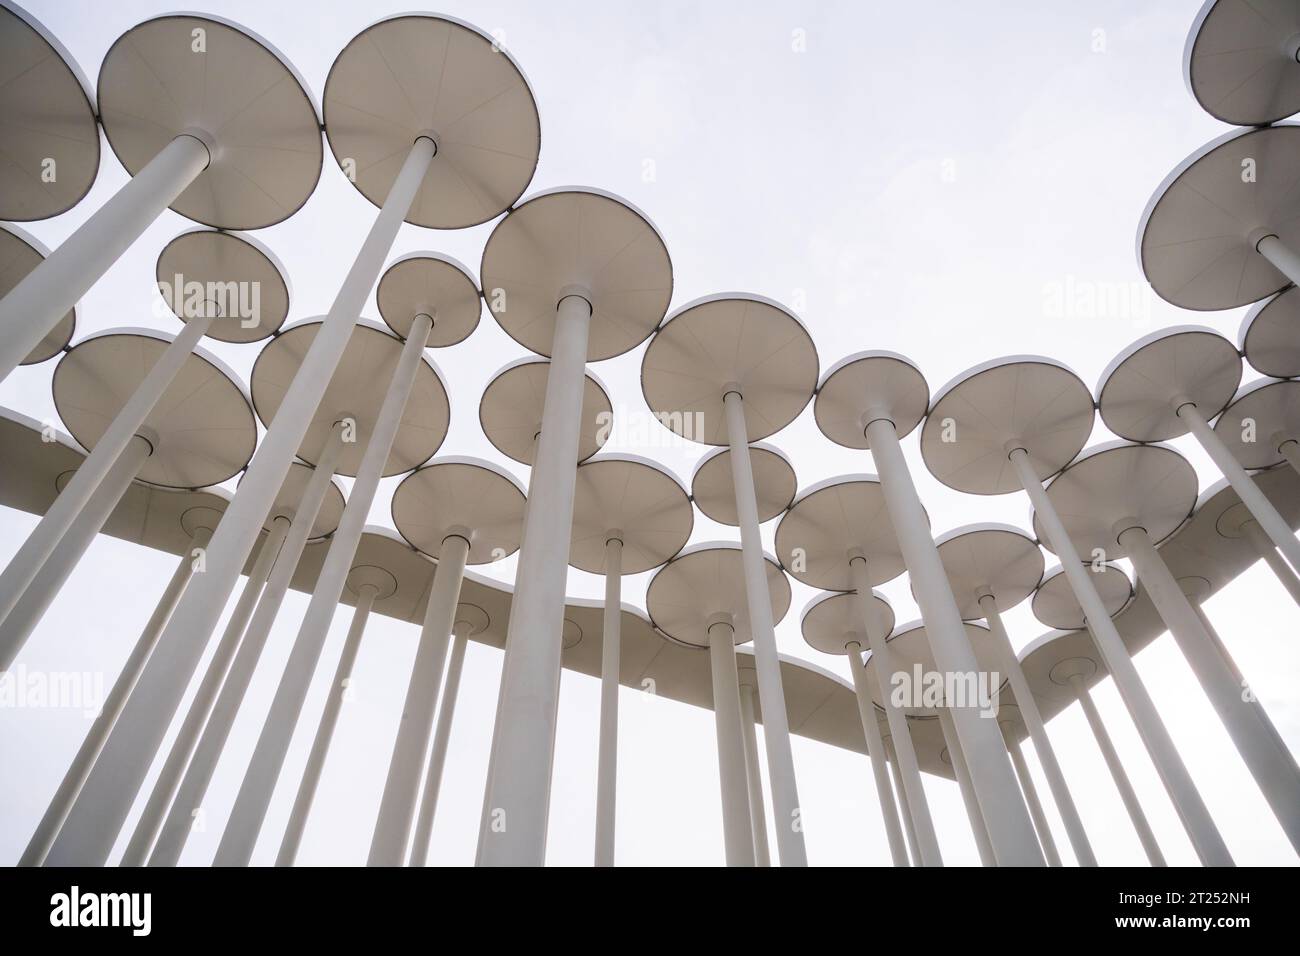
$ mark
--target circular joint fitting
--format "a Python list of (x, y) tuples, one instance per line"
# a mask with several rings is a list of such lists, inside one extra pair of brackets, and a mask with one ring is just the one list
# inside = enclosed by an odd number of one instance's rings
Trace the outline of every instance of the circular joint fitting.
[(446, 531), (442, 543), (444, 544), (452, 538), (459, 538), (465, 541), (467, 546), (472, 545), (473, 535), (472, 530), (464, 526), (458, 525), (452, 525)]
[(147, 457), (151, 457), (155, 454), (160, 443), (160, 439), (156, 431), (147, 425), (142, 425), (135, 433), (133, 437), (138, 438), (146, 442), (149, 446), (149, 452)]
[(1272, 238), (1277, 239), (1279, 238), (1276, 233), (1270, 230), (1261, 228), (1253, 231), (1249, 234), (1248, 239), (1257, 253), (1260, 253), (1259, 245), (1266, 239)]
[(205, 149), (208, 154), (208, 160), (204, 168), (210, 167), (217, 157), (219, 151), (217, 142), (214, 136), (205, 130), (198, 127), (188, 127), (176, 135), (181, 136), (187, 136), (198, 141)]
[(1146, 528), (1136, 518), (1126, 518), (1116, 521), (1112, 526), (1112, 530), (1115, 541), (1121, 544), (1123, 535), (1134, 530), (1140, 530), (1144, 534), (1150, 536)]
[(594, 313), (593, 296), (589, 288), (579, 284), (570, 284), (560, 288), (556, 303), (557, 312), (565, 299), (572, 297), (580, 299), (586, 303), (589, 315)]
[(735, 628), (733, 615), (725, 612), (719, 612), (709, 617), (706, 628), (710, 633), (715, 626), (723, 625), (730, 629), (734, 635)]
[(724, 403), (729, 395), (734, 393), (739, 399), (744, 400), (743, 390), (740, 383), (732, 381), (724, 384), (722, 392), (722, 399)]
[(437, 156), (440, 150), (440, 137), (434, 130), (423, 130), (414, 137), (413, 141), (413, 145), (423, 139), (428, 140), (433, 146), (434, 150), (432, 158)]

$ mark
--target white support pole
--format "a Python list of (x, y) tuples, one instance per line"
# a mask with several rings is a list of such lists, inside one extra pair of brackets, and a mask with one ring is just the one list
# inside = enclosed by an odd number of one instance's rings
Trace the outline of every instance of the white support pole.
[(1300, 606), (1300, 578), (1274, 546), (1271, 540), (1253, 518), (1242, 525), (1242, 531), (1261, 557), (1296, 603)]
[[(867, 634), (882, 703), (890, 730), (895, 754), (895, 766), (901, 779), (900, 798), (905, 794), (911, 826), (914, 857), (919, 857), (919, 866), (943, 866), (942, 857), (920, 774), (919, 767), (905, 713), (893, 702), (891, 678), (897, 669), (884, 635), (867, 628)], [(855, 556), (849, 562), (855, 589), (859, 595), (871, 594), (866, 558)]]
[(73, 519), (40, 568), (36, 571), (0, 627), (0, 672), (7, 671), (90, 545), (129, 488), (154, 448), (145, 437), (135, 436), (112, 465), (97, 489)]
[(1020, 746), (1012, 736), (1010, 725), (1003, 725), (1004, 738), (1028, 805), (1045, 854), (1050, 866), (1059, 867), (1063, 864), (1034, 782)]
[[(206, 572), (191, 583), (159, 640), (140, 681), (141, 698), (150, 702), (136, 711), (131, 700), (106, 744), (102, 772), (98, 762), (82, 792), (100, 794), (95, 778), (121, 775), (143, 779), (202, 656), (203, 644), (221, 614), (328, 385), (367, 298), (436, 150), (431, 139), (422, 136), (415, 143), (277, 412), (209, 546)], [(50, 859), (61, 865), (84, 864), (107, 856), (108, 849), (87, 853), (86, 849), (103, 841), (105, 833), (118, 831), (130, 810), (130, 795), (124, 793), (110, 803), (108, 797), (74, 805)], [(363, 524), (369, 500), (358, 519)]]
[[(878, 471), (886, 504), (925, 624), (927, 638), (936, 667), (947, 675), (975, 674), (980, 670), (929, 529), (929, 522), (916, 491), (892, 421), (879, 416), (868, 423), (864, 431)], [(1044, 859), (1002, 740), (994, 722), (981, 717), (974, 707), (955, 707), (952, 714), (957, 739), (969, 766), (971, 779), (999, 865), (1044, 865)]]
[(898, 801), (901, 816), (911, 853), (911, 862), (914, 867), (924, 866), (920, 853), (917, 834), (904, 786), (897, 754), (892, 744), (892, 734), (884, 739), (886, 753), (892, 773), (894, 791)]
[(1219, 469), (1243, 503), (1278, 549), (1296, 571), (1300, 572), (1300, 540), (1217, 434), (1206, 421), (1194, 403), (1184, 401), (1177, 409), (1177, 416), (1190, 427), (1191, 432)]
[(906, 846), (890, 784), (882, 740), (868, 684), (868, 680), (861, 655), (862, 645), (855, 643), (848, 646), (848, 657), (860, 716), (872, 769), (875, 786), (894, 866), (905, 867), (909, 865)]
[(338, 722), (367, 622), (378, 591), (372, 583), (360, 586), (352, 619), (300, 783), (276, 860), (276, 867), (292, 867), (294, 863), (317, 790), (334, 732)]
[(1009, 457), (1043, 527), (1052, 549), (1058, 556), (1071, 588), (1083, 611), (1096, 646), (1141, 736), (1202, 863), (1208, 866), (1232, 866), (1233, 860), (1130, 657), (1124, 644), (1051, 501), (1028, 460), (1027, 452), (1022, 448), (1009, 449)]
[(1226, 652), (1204, 626), (1143, 527), (1137, 525), (1120, 531), (1117, 539), (1128, 551), (1139, 578), (1167, 628), (1174, 637), (1241, 756), (1293, 846), (1300, 852), (1300, 768), (1258, 701), (1246, 692), (1239, 674), (1225, 659)]
[[(157, 798), (167, 815), (160, 825), (145, 829), (145, 820), (153, 818), (147, 806), (128, 847), (128, 854), (153, 852), (147, 856), (149, 866), (176, 866), (203, 803), (207, 790), (242, 702), (326, 495), (342, 448), (343, 426), (341, 422), (332, 430), (292, 517), (292, 524), (231, 664), (192, 753), (172, 749), (150, 797), (150, 806)], [(177, 781), (177, 774), (183, 770), (184, 776)]]
[(1294, 439), (1287, 439), (1280, 444), (1278, 449), (1296, 473), (1300, 474), (1300, 440)]
[(78, 515), (132, 442), (212, 321), (211, 316), (191, 319), (160, 355), (131, 397), (118, 413), (0, 576), (0, 623), (6, 618)]
[(129, 696), (160, 633), (194, 571), (196, 552), (206, 546), (213, 529), (200, 527), (195, 530), (157, 604), (69, 767), (18, 863), (19, 866), (40, 866), (94, 763), (112, 726)]
[(1166, 861), (1126, 772), (1098, 711), (1081, 676), (1076, 674), (1070, 677), (1071, 683), (1128, 814), (1149, 861), (1153, 867), (1166, 867)]
[(459, 687), (471, 626), (459, 620), (453, 628), (454, 639), (446, 670), (431, 753), (428, 762), (419, 813), (407, 865), (420, 868), (426, 865), (452, 726)]
[(754, 696), (756, 688), (750, 684), (740, 684), (741, 725), (744, 742), (750, 813), (756, 866), (771, 867), (771, 860), (767, 829), (765, 804), (757, 742)]
[(743, 397), (739, 388), (728, 388), (723, 400), (730, 450), (730, 459), (742, 548), (742, 556), (757, 678), (764, 711), (764, 733), (772, 795), (779, 861), (781, 866), (807, 866), (807, 860), (786, 708), (773, 622), (765, 559), (762, 548)]
[(7, 294), (0, 302), (0, 381), (13, 371), (156, 218), (206, 169), (210, 161), (210, 150), (198, 136), (182, 132), (157, 154), (135, 176)]
[(599, 867), (614, 867), (617, 775), (618, 727), (618, 705), (621, 639), (621, 586), (623, 541), (612, 533), (606, 543), (605, 598), (602, 626), (602, 663), (598, 752), (595, 848), (595, 865)]
[[(1078, 865), (1085, 867), (1097, 866), (1097, 861), (1052, 745), (1036, 701), (1010, 640), (993, 594), (985, 594), (978, 600), (998, 649), (1006, 675), (1063, 822)], [(1049, 845), (1040, 839), (1046, 854)], [(1016, 754), (1011, 752), (1012, 760), (1016, 765)], [(1017, 764), (1017, 775), (1024, 778)]]
[(970, 825), (982, 866), (989, 867), (997, 865), (990, 838), (969, 775), (965, 760), (957, 743), (951, 715), (947, 709), (940, 707), (937, 712), (941, 730)]
[(1284, 245), (1276, 235), (1268, 235), (1259, 240), (1256, 245), (1256, 250), (1294, 284), (1300, 285), (1300, 256)]
[(459, 529), (446, 537), (440, 544), (435, 573), (416, 656), (414, 661), (367, 861), (368, 866), (400, 866), (405, 859), (435, 716), (435, 710), (470, 545), (471, 530)]
[(745, 759), (738, 678), (734, 646), (734, 628), (730, 623), (719, 621), (709, 625), (710, 662), (719, 762), (725, 854), (726, 866), (755, 866), (752, 819), (750, 814), (748, 785)]
[(570, 294), (559, 301), (536, 458), (530, 478), (522, 544), (516, 572), (517, 588), (512, 601), (477, 850), (478, 866), (540, 866), (544, 863), (560, 680), (567, 561), (571, 541), (578, 452), (582, 423), (582, 402), (591, 306), (586, 298)]

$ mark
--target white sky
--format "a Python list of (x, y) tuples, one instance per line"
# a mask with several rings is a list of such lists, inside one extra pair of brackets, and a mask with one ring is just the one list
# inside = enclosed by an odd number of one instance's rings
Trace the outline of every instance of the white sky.
[[(1041, 353), (1069, 362), (1091, 386), (1114, 354), (1145, 332), (1176, 323), (1205, 323), (1234, 339), (1243, 311), (1189, 315), (1147, 292), (1133, 254), (1136, 224), (1149, 195), (1177, 161), (1225, 129), (1198, 108), (1181, 81), (1181, 47), (1200, 0), (1058, 4), (1009, 0), (1000, 4), (740, 3), (452, 3), (443, 10), (500, 35), (532, 81), (543, 124), (542, 158), (530, 191), (572, 183), (611, 189), (647, 211), (664, 233), (676, 272), (674, 307), (703, 294), (734, 289), (767, 295), (796, 307), (815, 337), (823, 368), (864, 347), (897, 350), (918, 362), (934, 389), (973, 364), (1008, 353)], [(618, 855), (619, 864), (721, 864), (722, 842), (712, 714), (624, 689), (621, 699)], [(372, 617), (298, 862), (364, 864), (419, 629)], [(18, 660), (31, 669), (103, 671), (109, 687), (171, 572), (175, 558), (104, 537), (96, 541)], [(1298, 862), (1171, 639), (1162, 636), (1136, 661), (1238, 863)], [(1300, 676), (1300, 612), (1260, 563), (1209, 602), (1208, 613), (1289, 744), (1300, 747), (1300, 712), (1291, 683)], [(866, 758), (795, 737), (794, 752), (812, 864), (883, 864), (890, 860)], [(324, 314), (375, 212), (326, 156), (326, 170), (308, 205), (289, 221), (256, 234), (286, 262), (295, 292), (292, 320)], [(89, 724), (77, 710), (9, 710), (0, 722), (0, 862), (16, 861)], [(472, 864), (501, 655), (470, 644), (429, 862)], [(598, 681), (565, 673), (562, 689), (547, 862), (589, 865), (593, 841)], [(296, 4), (224, 0), (212, 10), (262, 34), (287, 54), (319, 98), (334, 54), (363, 27), (398, 8), (325, 0)], [(1077, 705), (1051, 721), (1050, 732), (1100, 862), (1146, 862)], [(290, 594), (207, 797), (207, 829), (191, 837), (182, 862), (209, 862), (307, 600)], [(477, 421), (477, 395), (499, 367), (524, 353), (485, 312), (478, 331), (464, 344), (431, 355), (448, 381), (453, 423), (442, 453), (480, 455), (528, 477), (487, 443)], [(154, 315), (154, 260), (166, 241), (192, 224), (166, 212), (83, 299), (77, 337), (116, 326), (179, 327)], [(93, 81), (108, 45), (132, 24), (172, 9), (164, 2), (29, 1), (28, 7), (67, 47)], [(1170, 864), (1196, 860), (1109, 680), (1095, 693)], [(350, 615), (339, 611), (253, 862), (272, 863)], [(976, 498), (949, 491), (927, 475), (912, 437), (903, 442), (937, 533), (970, 521), (1004, 521), (1028, 528), (1027, 498)], [(868, 456), (832, 445), (815, 429), (810, 408), (773, 440), (797, 465), (800, 488), (839, 473), (873, 470)], [(978, 862), (955, 783), (925, 779), (947, 863)], [(433, 248), (478, 268), (488, 225), (452, 233), (403, 226), (392, 255)], [(54, 247), (125, 182), (125, 174), (108, 148), (93, 192), (69, 214), (27, 228)], [(0, 385), (0, 404), (55, 423), (48, 364), (19, 370)], [(621, 413), (642, 413), (638, 350), (594, 367)], [(1060, 314), (1052, 292), (1069, 289), (1140, 291), (1119, 314)], [(798, 634), (798, 612), (814, 592), (795, 582), (792, 610), (777, 630), (779, 648), (848, 677), (846, 662), (811, 652)], [(686, 478), (704, 446), (610, 446), (651, 455)], [(33, 516), (0, 510), (0, 560), (7, 561), (36, 522)], [(1043, 633), (1025, 604), (1005, 615), (1017, 648)], [(246, 379), (257, 349), (204, 342)], [(902, 622), (918, 616), (903, 577), (884, 587)], [(1174, 442), (1196, 465), (1203, 489), (1219, 477), (1186, 437)], [(600, 578), (569, 570), (569, 594), (600, 597)], [(735, 532), (698, 517), (693, 541), (735, 537)], [(386, 525), (394, 477), (383, 482), (370, 521)], [(626, 599), (642, 605), (649, 574), (625, 579)], [(1072, 858), (1060, 820), (1048, 806), (1062, 855)], [(508, 580), (514, 561), (487, 570)], [(1094, 443), (1111, 437), (1098, 422)]]

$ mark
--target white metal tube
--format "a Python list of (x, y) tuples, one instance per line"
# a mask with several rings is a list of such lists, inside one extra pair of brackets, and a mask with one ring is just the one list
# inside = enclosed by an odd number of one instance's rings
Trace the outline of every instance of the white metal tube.
[(448, 535), (441, 544), (423, 626), (398, 728), (367, 862), (368, 866), (400, 866), (405, 859), (435, 716), (435, 710), (470, 545), (467, 532)]
[[(922, 615), (928, 642), (936, 667), (947, 674), (974, 674), (980, 671), (930, 531), (928, 519), (917, 494), (892, 421), (882, 417), (868, 423), (865, 432), (880, 478), (887, 506)], [(952, 714), (957, 739), (969, 766), (971, 778), (999, 865), (1044, 865), (1043, 856), (998, 729), (971, 707), (955, 707)]]
[[(131, 700), (105, 746), (102, 772), (98, 761), (82, 793), (97, 794), (94, 803), (77, 801), (51, 854), (51, 861), (68, 865), (89, 863), (83, 848), (102, 841), (104, 833), (119, 830), (131, 807), (125, 792), (112, 802), (94, 785), (98, 775), (143, 778), (202, 656), (203, 645), (224, 608), (318, 406), (436, 149), (430, 139), (417, 139), (276, 414), (210, 544), (206, 572), (191, 583), (161, 637), (140, 679), (141, 698), (150, 704), (135, 711)], [(370, 506), (367, 500), (360, 521)]]
[(850, 645), (848, 656), (860, 716), (872, 768), (875, 786), (894, 866), (909, 866), (906, 846), (891, 788), (882, 741), (859, 645)]
[(360, 587), (352, 619), (304, 770), (276, 860), (276, 867), (290, 867), (294, 863), (317, 790), (332, 739), (341, 711), (365, 629), (377, 592), (375, 585), (367, 584)]
[(1300, 285), (1300, 257), (1282, 243), (1276, 235), (1268, 235), (1258, 241), (1256, 245), (1256, 250), (1294, 284)]
[(1300, 852), (1300, 768), (1257, 700), (1247, 693), (1237, 669), (1226, 661), (1226, 652), (1207, 630), (1142, 526), (1135, 526), (1119, 532), (1118, 540), (1128, 551), (1139, 578), (1167, 628), (1174, 637), (1241, 756), (1294, 847)]
[[(992, 594), (984, 594), (978, 602), (989, 626), (991, 634), (999, 650), (1003, 668), (1007, 677), (1065, 827), (1078, 865), (1087, 867), (1096, 866), (1097, 861), (1052, 745), (1036, 701), (1010, 640), (995, 599)], [(1011, 755), (1014, 765), (1017, 757), (1013, 751)], [(1023, 776), (1017, 764), (1017, 776)], [(1044, 842), (1043, 848), (1046, 853), (1049, 846)]]
[(156, 218), (203, 172), (211, 160), (207, 146), (197, 137), (184, 132), (173, 139), (123, 187), (21, 281), (0, 301), (0, 381), (13, 371)]
[(126, 402), (0, 576), (0, 623), (4, 620), (115, 463), (126, 451), (212, 321), (210, 317), (191, 319), (160, 355), (129, 400)]
[(734, 646), (734, 628), (729, 624), (718, 622), (709, 627), (710, 647), (710, 662), (721, 790), (725, 857), (727, 866), (754, 866), (755, 858), (741, 717), (738, 678)]
[(453, 628), (454, 639), (446, 670), (431, 753), (429, 758), (419, 812), (407, 865), (414, 867), (426, 866), (452, 725), (470, 629), (470, 625), (458, 621)]
[(1033, 779), (1023, 755), (1022, 749), (1009, 732), (1009, 728), (1004, 726), (1004, 734), (1006, 744), (1022, 788), (1044, 851), (1050, 866), (1059, 867), (1063, 864)]
[(155, 784), (155, 795), (165, 786), (165, 800), (170, 800), (170, 809), (154, 834), (143, 830), (143, 816), (131, 841), (156, 841), (148, 858), (149, 866), (175, 866), (201, 809), (209, 785), (242, 702), (331, 483), (336, 464), (342, 449), (343, 423), (334, 428), (305, 487), (285, 539), (217, 697), (187, 764), (180, 764), (184, 774), (178, 785), (172, 784), (171, 754)]
[(1291, 567), (1276, 549), (1271, 540), (1256, 521), (1252, 519), (1244, 524), (1242, 530), (1266, 564), (1298, 605), (1300, 605), (1300, 576)]
[(196, 556), (194, 552), (207, 544), (211, 534), (211, 528), (197, 528), (193, 534), (156, 606), (68, 769), (19, 861), (18, 866), (38, 866), (42, 864), (70, 808), (95, 761), (114, 722), (121, 711), (162, 629), (180, 597), (194, 570)]
[(939, 708), (937, 714), (945, 744), (963, 802), (982, 866), (989, 867), (996, 866), (996, 859), (980, 807), (970, 780), (967, 766), (956, 739), (955, 732), (950, 714), (946, 708)]
[(893, 746), (892, 732), (884, 741), (886, 753), (892, 773), (894, 791), (898, 801), (901, 816), (911, 853), (911, 861), (913, 866), (919, 867), (924, 865), (920, 854), (917, 834), (904, 786), (897, 754)]
[(540, 866), (544, 863), (560, 680), (567, 562), (571, 539), (586, 355), (591, 316), (591, 304), (579, 295), (566, 295), (559, 303), (536, 457), (531, 473), (523, 536), (516, 573), (517, 587), (512, 601), (477, 851), (477, 864), (487, 866)]
[(807, 860), (786, 708), (773, 622), (765, 559), (762, 547), (743, 398), (739, 391), (733, 389), (725, 393), (723, 401), (727, 424), (734, 494), (736, 503), (757, 678), (764, 716), (764, 739), (767, 755), (779, 860), (782, 866), (807, 866)]
[(1300, 572), (1300, 540), (1224, 443), (1221, 437), (1211, 428), (1194, 403), (1184, 402), (1177, 409), (1177, 415), (1189, 428), (1201, 446), (1211, 458), (1258, 523), (1295, 570)]
[(143, 437), (135, 436), (113, 463), (99, 486), (73, 519), (42, 565), (36, 571), (0, 627), (0, 673), (9, 668), (94, 539), (117, 506), (152, 451), (152, 445)]
[(754, 696), (756, 688), (748, 684), (741, 684), (740, 689), (741, 725), (744, 742), (750, 813), (756, 866), (771, 867), (771, 860), (767, 830), (765, 805), (755, 722)]
[(602, 626), (602, 663), (598, 752), (595, 849), (595, 866), (610, 867), (614, 866), (617, 774), (618, 726), (618, 703), (621, 641), (621, 586), (623, 541), (612, 535), (606, 543), (605, 598)]
[(1156, 839), (1126, 772), (1098, 711), (1081, 676), (1072, 674), (1070, 680), (1097, 743), (1149, 861), (1153, 867), (1163, 867), (1167, 865)]
[(1028, 460), (1027, 451), (1019, 447), (1008, 454), (1054, 552), (1060, 559), (1069, 584), (1083, 611), (1095, 644), (1139, 732), (1202, 863), (1208, 866), (1232, 866), (1233, 860), (1132, 661), (1124, 644), (1051, 501)]

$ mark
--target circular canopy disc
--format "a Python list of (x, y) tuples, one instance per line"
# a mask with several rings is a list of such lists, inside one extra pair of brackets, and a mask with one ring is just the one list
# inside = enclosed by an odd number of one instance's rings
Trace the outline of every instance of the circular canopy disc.
[(477, 285), (467, 270), (452, 258), (431, 252), (420, 252), (400, 258), (389, 267), (380, 279), (376, 293), (379, 310), (386, 324), (403, 339), (408, 338), (416, 314), (428, 314), (434, 321), (426, 346), (436, 348), (450, 346), (465, 340), (477, 327), (481, 312), (481, 298)]
[[(0, 299), (7, 295), (15, 286), (45, 258), (47, 252), (36, 239), (13, 227), (0, 227)], [(75, 331), (76, 314), (74, 306), (55, 326), (23, 361), (24, 365), (36, 364), (50, 359), (66, 348)]]
[(0, 143), (4, 144), (0, 160), (0, 219), (12, 221), (35, 221), (59, 215), (76, 205), (92, 187), (100, 162), (99, 134), (88, 84), (66, 50), (37, 21), (7, 4), (0, 5), (0, 118)]
[[(550, 363), (542, 360), (525, 360), (507, 366), (489, 382), (480, 401), (479, 416), (482, 429), (492, 445), (512, 460), (532, 466), (536, 452), (536, 439), (540, 432)], [(585, 376), (578, 461), (583, 461), (596, 453), (607, 438), (612, 420), (612, 407), (607, 392), (589, 371)]]
[(480, 272), (489, 307), (503, 330), (524, 347), (543, 356), (551, 355), (558, 304), (569, 293), (586, 297), (592, 308), (587, 350), (587, 361), (608, 359), (631, 350), (651, 335), (663, 319), (671, 298), (673, 283), (672, 265), (662, 237), (641, 212), (613, 195), (571, 187), (534, 196), (510, 212), (494, 229), (485, 247)]
[[(282, 515), (293, 520), (307, 486), (314, 472), (313, 468), (296, 460), (292, 465), (270, 509), (264, 526), (269, 530), (274, 518)], [(310, 533), (310, 540), (321, 539), (331, 534), (337, 529), (345, 504), (343, 493), (335, 480), (331, 479)]]
[[(740, 644), (751, 640), (741, 548), (736, 544), (724, 542), (710, 542), (687, 549), (659, 570), (651, 580), (646, 594), (647, 610), (655, 626), (677, 642), (699, 647), (709, 647), (708, 626), (720, 616), (730, 617), (735, 631), (735, 643)], [(780, 621), (788, 611), (791, 595), (788, 579), (770, 556), (764, 556), (774, 624)]]
[(723, 401), (726, 392), (738, 385), (743, 397), (748, 441), (752, 442), (773, 435), (794, 420), (807, 405), (817, 387), (818, 359), (813, 341), (801, 322), (790, 312), (772, 300), (740, 293), (729, 293), (697, 299), (671, 315), (651, 341), (642, 359), (642, 389), (647, 402), (667, 427), (686, 438), (712, 445), (729, 445)]
[[(917, 664), (926, 674), (938, 671), (932, 657), (925, 628), (920, 621), (900, 625), (887, 642), (897, 673), (913, 673)], [(1002, 674), (1003, 667), (999, 651), (986, 626), (965, 622), (966, 635), (974, 652), (977, 667), (980, 672)], [(880, 694), (880, 682), (874, 672), (874, 655), (868, 655), (866, 665), (870, 678), (867, 682), (873, 702), (880, 706), (885, 706)], [(904, 713), (910, 715), (924, 715), (936, 713), (933, 707), (903, 707)]]
[(156, 275), (161, 293), (174, 314), (183, 321), (216, 313), (206, 334), (220, 342), (247, 343), (263, 339), (275, 333), (287, 319), (290, 302), (288, 282), (279, 263), (257, 241), (231, 233), (204, 229), (184, 233), (171, 240), (158, 256)]
[(1184, 55), (1184, 76), (1194, 97), (1205, 110), (1220, 121), (1239, 126), (1264, 126), (1300, 111), (1300, 69), (1292, 44), (1300, 33), (1300, 8), (1291, 0), (1208, 0), (1191, 29)]
[(612, 535), (623, 542), (621, 569), (623, 575), (641, 573), (662, 565), (680, 552), (687, 542), (693, 529), (694, 517), (689, 496), (678, 480), (648, 460), (626, 455), (610, 455), (588, 461), (577, 468), (570, 565), (595, 574), (604, 574), (606, 570), (606, 543)]
[[(1300, 193), (1293, 187), (1300, 176), (1300, 127), (1287, 125), (1252, 130), (1215, 141), (1180, 164), (1153, 197), (1139, 227), (1138, 250), (1141, 267), (1156, 293), (1176, 306), (1199, 311), (1228, 309), (1250, 304), (1289, 285), (1289, 280), (1254, 249), (1261, 235), (1273, 233), (1290, 249), (1300, 248)], [(1254, 181), (1243, 181), (1247, 169), (1251, 169)]]
[[(197, 348), (186, 360), (143, 425), (154, 450), (137, 475), (143, 481), (171, 488), (200, 488), (226, 481), (245, 467), (251, 458), (256, 440), (256, 425), (248, 398), (229, 370), (216, 358)], [(55, 368), (52, 387), (58, 413), (72, 435), (86, 448), (93, 448), (167, 347), (171, 338), (153, 330), (134, 329), (94, 335), (70, 350)]]
[(1263, 374), (1281, 378), (1300, 377), (1300, 294), (1294, 286), (1253, 308), (1244, 319), (1239, 335), (1239, 345), (1250, 365)]
[(1053, 360), (1034, 356), (1017, 356), (986, 363), (964, 372), (938, 392), (920, 435), (922, 457), (931, 473), (947, 486), (969, 494), (994, 495), (1019, 491), (1023, 488), (1008, 454), (1016, 447), (1024, 448), (1034, 473), (1043, 481), (1063, 469), (1082, 450), (1094, 426), (1094, 404), (1087, 387), (1072, 370)]
[(468, 458), (451, 457), (435, 461), (407, 476), (398, 486), (393, 495), (391, 509), (395, 527), (412, 546), (435, 558), (448, 534), (470, 532), (469, 564), (485, 564), (507, 557), (518, 549), (522, 532), (525, 503), (525, 492), (509, 474), (485, 461)]
[(810, 487), (795, 501), (777, 526), (775, 539), (777, 554), (786, 569), (800, 582), (822, 590), (847, 591), (854, 589), (849, 556), (859, 550), (866, 559), (869, 583), (873, 586), (892, 580), (904, 571), (905, 567), (879, 480), (870, 475), (852, 475), (828, 480)]
[[(749, 449), (759, 521), (765, 522), (783, 513), (793, 501), (797, 491), (797, 482), (792, 463), (778, 450), (766, 444), (752, 444)], [(702, 513), (718, 523), (735, 527), (739, 526), (729, 448), (722, 448), (705, 455), (697, 466), (691, 482), (691, 496)]]
[[(354, 327), (347, 347), (329, 383), (298, 450), (299, 457), (314, 464), (336, 421), (350, 416), (357, 423), (353, 440), (345, 442), (335, 472), (355, 477), (401, 355), (403, 343), (376, 324), (361, 321)], [(431, 458), (446, 437), (449, 421), (448, 395), (437, 372), (427, 360), (421, 360), (383, 475), (388, 476), (407, 472)], [(316, 319), (286, 329), (264, 347), (255, 362), (251, 379), (254, 406), (266, 427), (270, 426), (322, 323)]]
[(1103, 421), (1116, 435), (1139, 442), (1163, 441), (1186, 434), (1189, 428), (1177, 414), (1178, 405), (1191, 401), (1208, 421), (1213, 419), (1232, 399), (1242, 377), (1242, 361), (1233, 343), (1208, 328), (1174, 327), (1143, 338), (1120, 353), (1103, 374), (1098, 387), (1098, 405)]
[(892, 608), (883, 596), (874, 591), (868, 596), (865, 618), (861, 611), (856, 592), (835, 592), (818, 594), (805, 608), (801, 616), (801, 630), (806, 643), (815, 650), (831, 655), (845, 655), (852, 652), (861, 653), (869, 648), (868, 632), (885, 636), (891, 632), (895, 623), (895, 616)]
[(431, 135), (438, 147), (405, 220), (427, 228), (454, 229), (485, 223), (513, 205), (533, 177), (540, 150), (540, 120), (529, 84), (512, 58), (495, 40), (459, 20), (425, 15), (402, 15), (379, 21), (355, 36), (333, 62), (324, 91), (325, 128), (332, 152), (353, 183), (370, 202), (382, 206), (417, 136)]
[(211, 136), (215, 147), (210, 164), (170, 206), (177, 213), (209, 226), (227, 229), (257, 229), (281, 222), (302, 207), (318, 183), (324, 155), (317, 109), (298, 76), (280, 54), (241, 26), (208, 17), (177, 13), (148, 20), (128, 30), (110, 48), (101, 67), (98, 86), (100, 116), (109, 144), (125, 168), (134, 176), (181, 132), (196, 128)]
[(1213, 428), (1244, 468), (1257, 470), (1270, 467), (1283, 461), (1280, 445), (1288, 440), (1300, 440), (1300, 381), (1263, 379), (1244, 387), (1237, 397), (1220, 416)]
[[(1062, 568), (1058, 566), (1049, 571), (1034, 594), (1031, 605), (1035, 617), (1045, 626), (1066, 630), (1076, 630), (1086, 627), (1086, 618)], [(1129, 576), (1120, 568), (1112, 564), (1095, 565), (1089, 562), (1085, 567), (1108, 615), (1113, 618), (1131, 602), (1134, 592)]]
[[(1191, 465), (1173, 449), (1162, 445), (1133, 445), (1125, 443), (1111, 443), (1097, 447), (1062, 472), (1047, 488), (1047, 494), (1083, 560), (1090, 560), (1099, 552), (1105, 561), (1127, 557), (1127, 549), (1120, 544), (1116, 536), (1136, 523), (1145, 528), (1154, 545), (1171, 536), (1194, 510), (1197, 497), (1197, 476)], [(1051, 548), (1034, 514), (1035, 533), (1047, 548)]]
[(829, 370), (818, 387), (814, 408), (816, 422), (824, 435), (838, 445), (866, 450), (869, 446), (864, 429), (871, 419), (886, 417), (893, 421), (899, 437), (909, 434), (925, 416), (929, 403), (929, 387), (919, 369), (906, 358), (889, 352), (874, 351), (859, 353), (842, 360)]
[(986, 615), (979, 603), (980, 596), (991, 593), (1000, 612), (1005, 612), (1030, 596), (1041, 581), (1045, 562), (1037, 543), (1018, 529), (1003, 525), (984, 524), (959, 528), (936, 539), (937, 549), (963, 620), (982, 620)]

